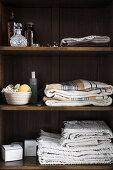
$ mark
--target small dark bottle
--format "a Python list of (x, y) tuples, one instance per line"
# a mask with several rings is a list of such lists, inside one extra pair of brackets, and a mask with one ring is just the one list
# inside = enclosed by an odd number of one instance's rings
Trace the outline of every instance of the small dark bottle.
[(10, 45), (10, 40), (13, 35), (14, 35), (15, 31), (15, 25), (14, 12), (12, 11), (10, 15), (10, 18), (8, 22), (8, 45)]
[(32, 46), (34, 43), (34, 31), (35, 33), (34, 27), (34, 23), (30, 22), (29, 22), (25, 24), (24, 33), (24, 35), (27, 40), (27, 46)]

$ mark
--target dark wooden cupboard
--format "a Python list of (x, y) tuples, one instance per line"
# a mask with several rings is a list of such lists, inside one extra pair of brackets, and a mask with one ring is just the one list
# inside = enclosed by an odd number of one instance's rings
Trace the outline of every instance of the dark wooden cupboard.
[[(25, 83), (29, 84), (30, 72), (35, 69), (36, 73), (36, 77), (38, 78), (39, 88), (44, 87), (46, 83), (61, 82), (80, 78), (105, 82), (113, 85), (113, 75), (112, 73), (113, 65), (113, 5), (112, 0), (17, 0), (1, 0), (0, 3), (0, 89), (9, 84)], [(26, 105), (28, 106), (16, 106), (4, 105), (0, 97), (0, 145), (9, 143), (13, 141), (22, 141), (25, 139), (35, 138), (39, 136), (40, 129), (48, 130), (52, 132), (60, 132), (64, 120), (72, 120), (76, 119), (81, 120), (105, 120), (113, 131), (113, 105), (106, 107), (95, 107), (91, 106), (83, 107), (53, 107), (41, 106), (41, 107)], [(10, 12), (13, 8), (16, 21), (23, 23), (31, 21), (35, 23), (36, 37), (36, 43), (39, 43), (42, 47), (36, 48), (38, 47), (15, 48), (7, 46), (7, 24)], [(113, 170), (113, 165), (97, 165), (53, 166), (40, 166), (36, 158), (26, 158), (22, 161), (4, 163), (1, 159), (0, 164), (0, 170), (7, 169), (34, 169), (58, 169), (95, 170)], [(106, 35), (111, 37), (111, 47), (47, 47), (47, 44), (53, 45), (54, 41), (59, 45), (62, 38), (71, 37), (80, 37), (87, 36), (90, 35)]]

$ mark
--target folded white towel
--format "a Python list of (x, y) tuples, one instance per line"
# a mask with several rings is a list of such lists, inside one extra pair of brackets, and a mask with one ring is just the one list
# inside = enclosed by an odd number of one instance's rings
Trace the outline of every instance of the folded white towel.
[(104, 121), (68, 121), (64, 122), (65, 127), (64, 128), (62, 131), (62, 136), (66, 139), (76, 140), (77, 137), (79, 140), (79, 137), (88, 136), (97, 137), (98, 135), (100, 136), (104, 136), (102, 137), (106, 136), (108, 138), (113, 138), (113, 134), (111, 130)]
[(67, 106), (74, 106), (72, 107), (77, 106), (84, 106), (88, 105), (101, 106), (108, 106), (112, 104), (112, 99), (113, 98), (109, 97), (106, 99), (101, 100), (87, 101), (88, 100), (84, 101), (65, 101), (53, 100), (49, 100), (45, 101), (45, 104), (48, 106), (62, 106), (60, 107)]
[(45, 88), (45, 94), (46, 96), (51, 98), (55, 96), (56, 97), (63, 97), (71, 100), (71, 98), (76, 98), (74, 99), (80, 98), (91, 97), (95, 96), (96, 97), (100, 97), (113, 94), (113, 90), (112, 92), (109, 88), (109, 90), (100, 89), (92, 90), (88, 92), (84, 91), (68, 91), (60, 90), (52, 89), (46, 90)]
[(98, 160), (93, 159), (91, 160), (92, 159), (84, 160), (78, 160), (80, 161), (76, 160), (78, 161), (73, 160), (75, 161), (71, 160), (59, 160), (61, 159), (57, 160), (44, 160), (43, 158), (39, 157), (39, 163), (42, 165), (82, 165), (87, 164), (85, 165), (96, 164), (112, 164), (113, 162), (111, 159), (102, 159), (101, 162), (98, 158)]
[[(46, 136), (43, 135), (38, 138), (38, 148), (42, 148), (51, 149), (55, 151), (59, 151), (57, 152), (61, 151), (69, 153), (68, 152), (74, 153), (72, 152), (88, 151), (97, 151), (105, 149), (110, 149), (108, 150), (113, 151), (113, 144), (111, 143), (108, 142), (110, 141), (105, 141), (104, 144), (100, 142), (98, 142), (98, 145), (90, 146), (89, 145), (85, 146), (74, 147), (73, 149), (71, 148), (67, 148), (60, 145), (60, 138), (59, 136), (61, 135), (56, 135), (56, 133), (54, 137), (54, 134), (50, 133), (47, 133), (46, 131)], [(41, 133), (45, 134), (43, 132), (43, 131)]]
[(64, 150), (66, 151), (62, 150), (61, 150), (50, 148), (46, 147), (48, 148), (42, 146), (41, 148), (39, 145), (39, 148), (37, 152), (38, 156), (43, 155), (45, 153), (59, 155), (65, 156), (63, 155), (70, 156), (78, 157), (83, 156), (88, 154), (89, 155), (96, 155), (109, 154), (113, 154), (113, 148), (106, 149), (106, 148), (101, 147), (101, 149), (88, 150), (74, 151), (71, 149), (71, 151)]
[(69, 164), (108, 164), (113, 163), (113, 145), (111, 142), (111, 138), (113, 138), (113, 134), (111, 130), (104, 121), (65, 121), (64, 124), (65, 126), (62, 131), (62, 137), (58, 134), (50, 133), (42, 131), (41, 132), (41, 136), (37, 139), (38, 143), (38, 149), (37, 153), (40, 164), (53, 164), (51, 165), (58, 164), (62, 164), (60, 165)]
[[(63, 148), (60, 144), (60, 139), (58, 134), (58, 136), (50, 133), (45, 133), (42, 130), (42, 135), (38, 140), (38, 150), (39, 162), (42, 164), (95, 164), (108, 163), (112, 163), (113, 153), (113, 144), (108, 142), (106, 142), (103, 144), (99, 144), (96, 146), (88, 146), (88, 145), (84, 147), (74, 147), (73, 149), (64, 147)], [(45, 134), (45, 136), (43, 135)]]
[(85, 160), (86, 158), (86, 160), (91, 159), (96, 159), (94, 160), (101, 159), (99, 160), (105, 159), (109, 159), (113, 158), (113, 154), (99, 154), (101, 155), (98, 154), (94, 155), (96, 154), (92, 155), (86, 154), (87, 155), (80, 156), (76, 156), (62, 155), (52, 154), (48, 153), (44, 153), (44, 154), (40, 156), (42, 157), (46, 160), (50, 159), (51, 160), (56, 160), (54, 159), (59, 160), (66, 160), (64, 159), (68, 160), (72, 161), (71, 160), (75, 161), (79, 160), (77, 161), (81, 160)]
[(103, 145), (105, 141), (111, 142), (111, 140), (109, 139), (103, 139), (103, 140), (100, 138), (99, 138), (95, 137), (97, 138), (93, 137), (92, 138), (80, 140), (74, 140), (66, 139), (62, 138), (60, 142), (61, 145), (65, 147), (69, 147), (84, 146), (88, 146), (86, 145), (92, 146), (100, 144), (98, 143), (103, 143)]
[(46, 85), (45, 92), (46, 97), (44, 97), (45, 104), (48, 106), (84, 106), (88, 105), (101, 106), (108, 106), (112, 104), (112, 98), (108, 96), (113, 94), (113, 86), (104, 83), (93, 81), (91, 81), (79, 79), (77, 80), (75, 80), (64, 83), (58, 84), (52, 84)]

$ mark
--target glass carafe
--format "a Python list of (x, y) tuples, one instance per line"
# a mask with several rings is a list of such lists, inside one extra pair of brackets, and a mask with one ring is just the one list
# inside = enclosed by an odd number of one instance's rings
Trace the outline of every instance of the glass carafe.
[(22, 24), (20, 23), (16, 23), (16, 27), (15, 25), (16, 29), (15, 27), (15, 32), (13, 36), (11, 38), (10, 43), (12, 47), (26, 47), (27, 45), (27, 40), (21, 33), (22, 28), (21, 30), (22, 26)]

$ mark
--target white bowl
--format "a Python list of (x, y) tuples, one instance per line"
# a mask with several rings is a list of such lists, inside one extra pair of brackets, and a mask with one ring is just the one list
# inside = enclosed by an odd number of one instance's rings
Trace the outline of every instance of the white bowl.
[(14, 92), (12, 93), (4, 92), (5, 97), (8, 104), (15, 105), (24, 105), (29, 103), (31, 96), (32, 92)]

